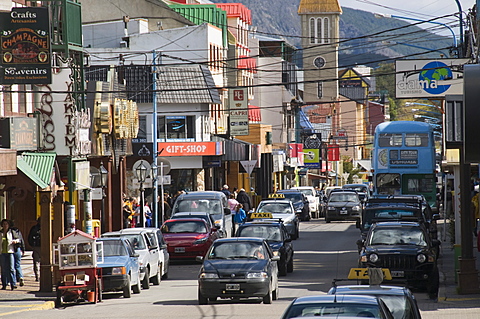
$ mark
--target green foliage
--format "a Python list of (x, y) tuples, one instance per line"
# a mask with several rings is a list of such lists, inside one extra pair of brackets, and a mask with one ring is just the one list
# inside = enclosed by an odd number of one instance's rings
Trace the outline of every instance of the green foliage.
[(350, 157), (348, 156), (342, 156), (343, 173), (344, 172), (349, 174), (347, 178), (347, 183), (353, 183), (353, 178), (354, 176), (361, 177), (361, 175), (359, 174), (361, 171), (361, 169), (353, 167), (353, 163)]

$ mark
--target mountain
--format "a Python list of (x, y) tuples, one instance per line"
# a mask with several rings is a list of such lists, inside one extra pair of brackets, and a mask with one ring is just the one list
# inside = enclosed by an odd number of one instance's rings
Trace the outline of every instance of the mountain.
[[(439, 36), (402, 20), (391, 18), (376, 18), (374, 13), (343, 7), (343, 13), (340, 17), (340, 32), (339, 67), (358, 65), (366, 65), (374, 67), (383, 62), (392, 62), (392, 59), (404, 57), (419, 59), (440, 57), (440, 54), (449, 55), (448, 47), (452, 46), (452, 41), (449, 37)], [(301, 48), (301, 35), (300, 18), (297, 11), (300, 0), (210, 0), (215, 3), (242, 3), (252, 11), (252, 25), (257, 27), (257, 33), (269, 36), (282, 38), (298, 48)], [(420, 24), (433, 30), (438, 30), (439, 26), (433, 27), (428, 24)]]

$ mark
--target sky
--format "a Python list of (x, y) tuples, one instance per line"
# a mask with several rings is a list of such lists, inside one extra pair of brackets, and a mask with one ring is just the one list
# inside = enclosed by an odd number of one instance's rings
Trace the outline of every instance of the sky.
[[(458, 13), (459, 9), (456, 0), (339, 0), (340, 5), (342, 6), (374, 13), (378, 13), (401, 16), (415, 19), (428, 20), (435, 18)], [(451, 16), (436, 20), (436, 22), (448, 24), (458, 36), (459, 32), (458, 26), (459, 17)], [(459, 0), (463, 12), (468, 12), (478, 0)], [(450, 31), (446, 30), (439, 33), (443, 35), (451, 35)], [(405, 22), (416, 23), (416, 21), (412, 21), (404, 20)], [(427, 28), (432, 26), (426, 24), (424, 27)], [(417, 26), (423, 27), (422, 25)]]

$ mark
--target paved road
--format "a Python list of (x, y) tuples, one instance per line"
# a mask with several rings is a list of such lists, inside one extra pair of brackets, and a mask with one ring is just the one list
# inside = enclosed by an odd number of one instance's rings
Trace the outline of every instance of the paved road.
[[(138, 295), (134, 295), (129, 299), (125, 299), (119, 294), (104, 294), (104, 302), (94, 305), (76, 305), (58, 309), (22, 312), (4, 316), (0, 314), (0, 318), (46, 318), (50, 319), (61, 318), (136, 318), (159, 317), (172, 319), (181, 318), (195, 319), (208, 318), (250, 319), (255, 318), (278, 319), (291, 300), (298, 296), (327, 293), (333, 278), (345, 278), (350, 267), (355, 267), (357, 263), (356, 241), (359, 233), (354, 224), (349, 222), (334, 222), (328, 225), (323, 221), (302, 222), (300, 238), (294, 242), (295, 252), (294, 272), (285, 277), (280, 277), (280, 298), (271, 305), (265, 305), (256, 300), (233, 302), (229, 300), (220, 300), (215, 303), (204, 306), (197, 305), (197, 285), (196, 278), (200, 265), (195, 263), (173, 264), (170, 269), (170, 277), (158, 286), (154, 286)], [(436, 303), (428, 299), (425, 293), (417, 292), (416, 295), (424, 318), (479, 318), (480, 308), (463, 309), (460, 303)]]

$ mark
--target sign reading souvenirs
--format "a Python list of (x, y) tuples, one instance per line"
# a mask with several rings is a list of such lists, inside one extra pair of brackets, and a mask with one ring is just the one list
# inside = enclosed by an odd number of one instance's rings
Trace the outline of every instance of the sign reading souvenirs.
[(12, 8), (12, 12), (0, 12), (0, 51), (1, 57), (0, 80), (0, 84), (51, 84), (51, 51), (49, 31), (49, 16), (47, 8), (33, 7), (26, 7), (22, 8)]

